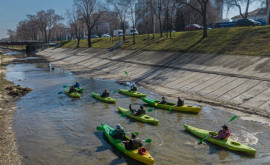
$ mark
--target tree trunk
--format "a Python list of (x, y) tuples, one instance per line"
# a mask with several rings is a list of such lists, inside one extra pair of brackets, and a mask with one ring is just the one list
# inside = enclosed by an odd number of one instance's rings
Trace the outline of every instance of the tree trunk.
[(248, 14), (249, 7), (250, 1), (251, 0), (247, 0), (247, 4), (245, 13), (244, 18), (247, 18)]
[(201, 38), (206, 38), (208, 36), (207, 31), (207, 20), (206, 16), (207, 12), (207, 4), (204, 4), (203, 8), (204, 6), (203, 15), (203, 27), (204, 25), (203, 32), (203, 37)]
[(267, 0), (267, 5), (266, 3), (267, 9), (267, 21), (266, 19), (268, 26), (270, 23), (270, 0)]
[(163, 37), (162, 34), (162, 24), (160, 16), (159, 19), (159, 24), (160, 28), (159, 26), (160, 30), (160, 37), (162, 38)]
[(91, 30), (92, 29), (88, 28), (88, 48), (91, 48), (92, 47), (91, 38)]
[(133, 44), (136, 44), (135, 38), (135, 34), (134, 29), (135, 31), (135, 25), (133, 23)]

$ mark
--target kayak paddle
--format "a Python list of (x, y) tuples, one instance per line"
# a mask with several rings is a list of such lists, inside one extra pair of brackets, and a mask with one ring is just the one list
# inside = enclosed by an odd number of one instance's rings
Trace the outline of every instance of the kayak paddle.
[(148, 112), (152, 112), (153, 110), (153, 108), (151, 108), (147, 109)]
[(170, 107), (169, 110), (170, 111), (174, 108), (172, 107)]
[[(233, 116), (227, 123), (223, 124), (226, 125), (237, 118), (237, 115)], [(200, 144), (210, 136), (210, 133), (208, 136), (198, 142), (198, 144)], [(218, 128), (218, 129), (213, 132), (217, 132), (220, 128)]]
[(63, 94), (63, 92), (58, 92), (58, 94)]
[(64, 84), (63, 88), (69, 87), (65, 85)]
[(111, 93), (118, 93), (118, 91), (114, 91)]

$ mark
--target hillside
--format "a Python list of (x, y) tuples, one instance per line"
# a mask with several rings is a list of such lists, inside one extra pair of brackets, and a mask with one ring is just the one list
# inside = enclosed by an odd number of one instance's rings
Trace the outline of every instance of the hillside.
[[(127, 36), (127, 40), (121, 49), (128, 49), (142, 51), (158, 51), (181, 52), (193, 53), (206, 54), (216, 54), (239, 55), (246, 55), (263, 56), (270, 55), (270, 26), (262, 26), (260, 27), (246, 27), (236, 28), (214, 29), (208, 31), (208, 37), (204, 39), (201, 39), (202, 31), (180, 32), (172, 33), (172, 39), (166, 37), (165, 33), (163, 38), (159, 38), (159, 34), (155, 34), (155, 39), (152, 39), (152, 35), (149, 35), (150, 37), (148, 41), (148, 35), (136, 35), (136, 44), (132, 44), (132, 36)], [(98, 39), (93, 39), (93, 48), (109, 48), (121, 40), (123, 38), (113, 38), (112, 40), (109, 38), (100, 38)], [(66, 48), (76, 47), (76, 41), (69, 41), (62, 46)], [(80, 47), (87, 47), (87, 40), (82, 40)]]

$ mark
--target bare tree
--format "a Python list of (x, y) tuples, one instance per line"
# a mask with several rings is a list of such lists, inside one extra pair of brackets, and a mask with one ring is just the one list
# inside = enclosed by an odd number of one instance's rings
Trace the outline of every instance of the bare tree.
[(163, 28), (162, 27), (162, 21), (164, 13), (164, 5), (163, 7), (164, 1), (162, 0), (152, 0), (152, 10), (154, 14), (157, 18), (159, 22), (160, 37), (162, 37)]
[(11, 42), (14, 41), (16, 33), (16, 32), (10, 29), (7, 30), (7, 35), (9, 35), (9, 38)]
[(201, 15), (202, 15), (203, 21), (203, 37), (201, 38), (206, 38), (208, 34), (207, 33), (207, 8), (209, 1), (210, 0), (193, 0), (186, 3), (186, 5), (187, 5), (192, 8), (192, 9), (196, 11)]
[[(232, 8), (237, 8), (239, 11), (240, 16), (243, 18), (247, 18), (248, 16), (249, 6), (255, 1), (253, 0), (225, 0), (225, 2), (223, 2), (227, 5), (227, 9), (230, 10)], [(246, 7), (245, 8), (244, 12), (242, 12), (242, 6)]]
[(70, 10), (67, 10), (67, 16), (69, 20), (70, 30), (71, 28), (71, 34), (72, 32), (75, 36), (77, 40), (77, 43), (76, 48), (79, 48), (81, 37), (83, 32), (84, 26), (83, 18), (81, 17), (80, 16), (78, 10), (77, 12), (75, 8), (74, 8)]
[[(77, 10), (84, 19), (87, 28), (88, 36), (88, 46), (89, 48), (92, 47), (91, 36), (92, 30), (100, 18), (102, 14), (102, 10), (100, 4), (96, 1), (98, 0), (74, 0), (74, 6), (76, 6)], [(105, 10), (104, 8), (103, 11)]]
[(61, 15), (56, 14), (54, 10), (52, 9), (50, 9), (46, 11), (44, 10), (42, 10), (38, 12), (37, 11), (37, 15), (28, 15), (28, 18), (34, 22), (36, 22), (44, 39), (45, 42), (49, 42), (52, 32), (53, 27), (60, 21), (63, 20), (63, 17), (59, 16)]
[(127, 40), (126, 39), (125, 37), (126, 35), (126, 31), (127, 27), (126, 24), (129, 12), (128, 14), (128, 6), (129, 4), (127, 0), (108, 0), (108, 3), (112, 4), (113, 8), (113, 9), (117, 14), (120, 21), (120, 27), (123, 31), (123, 41)]

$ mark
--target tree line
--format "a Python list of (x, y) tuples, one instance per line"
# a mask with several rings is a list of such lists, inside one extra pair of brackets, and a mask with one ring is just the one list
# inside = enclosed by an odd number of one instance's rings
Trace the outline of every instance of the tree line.
[[(33, 15), (27, 15), (25, 20), (20, 21), (17, 26), (16, 30), (9, 29), (7, 32), (10, 41), (35, 40), (43, 41), (47, 43), (51, 41), (60, 40), (69, 33), (70, 35), (70, 39), (76, 39), (78, 48), (83, 35), (87, 37), (88, 47), (92, 47), (91, 35), (96, 34), (101, 30), (99, 29), (106, 27), (107, 33), (113, 36), (113, 30), (120, 29), (123, 31), (122, 40), (126, 42), (126, 35), (125, 33), (128, 28), (137, 29), (142, 34), (148, 34), (149, 37), (152, 33), (152, 38), (155, 38), (154, 33), (159, 33), (159, 37), (165, 37), (164, 32), (167, 38), (172, 38), (171, 34), (174, 30), (179, 31), (184, 30), (186, 24), (199, 24), (203, 26), (202, 38), (207, 37), (207, 28), (217, 22), (221, 22), (223, 10), (226, 8), (228, 12), (231, 8), (238, 9), (242, 18), (247, 18), (250, 5), (255, 2), (255, 0), (138, 0), (107, 0), (103, 1), (97, 0), (73, 0), (73, 8), (66, 10), (65, 18), (59, 15), (52, 9), (39, 11)], [(263, 6), (269, 7), (269, 0), (256, 0), (261, 2)], [(136, 37), (134, 32), (131, 39), (134, 45), (136, 42)], [(66, 20), (67, 24), (63, 24), (64, 19)], [(243, 11), (243, 5), (246, 10)]]

